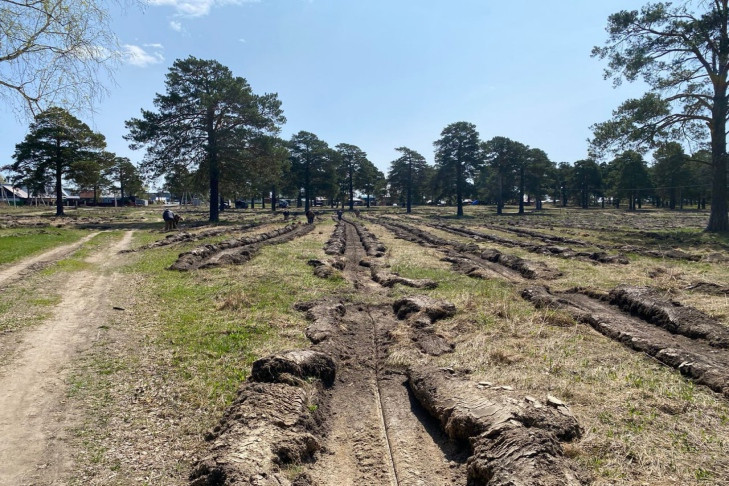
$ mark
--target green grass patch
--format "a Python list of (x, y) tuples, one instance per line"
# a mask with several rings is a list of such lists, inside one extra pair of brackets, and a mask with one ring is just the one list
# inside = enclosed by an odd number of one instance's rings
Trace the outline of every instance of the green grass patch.
[(4, 229), (0, 230), (0, 264), (11, 263), (27, 257), (61, 245), (72, 243), (89, 233), (83, 230), (60, 228), (45, 227), (43, 228), (19, 229)]
[(165, 270), (185, 248), (199, 246), (200, 242), (172, 248), (164, 247), (141, 252), (138, 260), (125, 271), (132, 273), (143, 273), (145, 282), (140, 292), (145, 294), (159, 322), (159, 333), (152, 338), (156, 345), (174, 352), (171, 362), (175, 372), (188, 384), (191, 400), (199, 401), (201, 407), (213, 403), (228, 403), (241, 382), (245, 379), (254, 360), (279, 348), (307, 346), (302, 331), (304, 324), (303, 316), (293, 309), (293, 304), (329, 295), (346, 285), (342, 279), (320, 279), (314, 276), (311, 268), (306, 262), (311, 258), (323, 258), (321, 235), (314, 233), (285, 244), (264, 246), (252, 260), (244, 265), (186, 272)]

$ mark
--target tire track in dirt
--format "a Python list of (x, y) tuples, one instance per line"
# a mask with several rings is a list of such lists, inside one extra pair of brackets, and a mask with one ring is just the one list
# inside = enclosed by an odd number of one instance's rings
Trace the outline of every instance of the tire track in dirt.
[(465, 484), (466, 478), (460, 449), (448, 439), (412, 396), (406, 385), (407, 377), (404, 373), (390, 369), (385, 364), (389, 335), (399, 324), (390, 304), (385, 298), (383, 288), (371, 279), (368, 270), (359, 264), (368, 255), (361, 242), (359, 233), (354, 224), (344, 221), (345, 226), (345, 267), (342, 274), (353, 284), (357, 294), (366, 293), (373, 299), (374, 303), (345, 304), (346, 311), (339, 322), (343, 330), (340, 336), (333, 336), (320, 345), (320, 349), (331, 348), (341, 358), (335, 385), (329, 392), (330, 430), (325, 445), (326, 452), (307, 470), (317, 485), (406, 485)]
[(72, 360), (94, 340), (94, 331), (105, 322), (110, 309), (109, 300), (110, 291), (121, 276), (112, 272), (118, 261), (114, 257), (121, 250), (129, 246), (133, 232), (128, 230), (124, 237), (109, 247), (101, 248), (86, 260), (97, 268), (73, 273), (73, 284), (63, 296), (63, 300), (55, 307), (53, 317), (26, 333), (13, 360), (0, 371), (0, 428), (0, 484), (37, 484), (40, 477), (44, 484), (61, 484), (65, 475), (73, 465), (64, 442), (70, 426), (75, 423), (77, 411), (70, 409), (66, 397), (68, 367)]
[(16, 263), (0, 268), (0, 288), (6, 287), (9, 284), (27, 275), (63, 258), (76, 250), (95, 236), (100, 232), (94, 232), (73, 243), (57, 247), (53, 249), (36, 256), (28, 258)]
[(309, 349), (284, 351), (254, 361), (249, 379), (240, 387), (236, 400), (206, 439), (211, 442), (206, 456), (195, 462), (190, 485), (248, 484), (290, 486), (380, 485), (401, 486), (516, 484), (584, 485), (574, 465), (565, 457), (561, 442), (580, 436), (581, 429), (565, 404), (548, 394), (545, 403), (534, 398), (500, 391), (514, 388), (501, 386), (489, 391), (490, 383), (477, 383), (451, 369), (424, 368), (408, 369), (388, 364), (389, 347), (397, 342), (411, 343), (418, 334), (436, 336), (433, 323), (456, 313), (455, 305), (424, 295), (405, 297), (391, 303), (386, 289), (376, 283), (366, 269), (377, 265), (362, 245), (364, 230), (346, 221), (341, 221), (326, 247), (339, 247), (332, 240), (342, 241), (345, 248), (341, 271), (352, 287), (336, 297), (295, 304), (312, 323), (304, 332), (313, 344)]

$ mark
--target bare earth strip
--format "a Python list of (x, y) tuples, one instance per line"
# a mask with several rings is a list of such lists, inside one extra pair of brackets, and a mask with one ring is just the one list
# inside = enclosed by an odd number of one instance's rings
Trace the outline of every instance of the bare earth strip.
[[(72, 290), (64, 294), (62, 302), (58, 304), (51, 319), (26, 334), (22, 340), (15, 358), (0, 374), (0, 438), (0, 484), (16, 485), (35, 484), (63, 484), (63, 478), (72, 465), (64, 445), (64, 439), (68, 426), (74, 422), (73, 411), (67, 406), (65, 381), (68, 363), (94, 339), (94, 331), (103, 323), (110, 309), (108, 299), (109, 291), (120, 276), (112, 272), (116, 258), (109, 258), (130, 245), (132, 231), (128, 231), (120, 241), (95, 253), (87, 261), (95, 265), (95, 270), (74, 273)], [(78, 247), (94, 235), (90, 235), (72, 246)], [(43, 481), (38, 483), (39, 471)], [(42, 256), (48, 258), (50, 251)], [(64, 252), (71, 251), (65, 246)]]
[(325, 443), (326, 452), (308, 470), (315, 483), (321, 485), (396, 485), (407, 486), (453, 484), (465, 484), (465, 473), (458, 449), (441, 431), (410, 394), (405, 384), (407, 377), (403, 374), (389, 370), (383, 365), (389, 335), (399, 324), (381, 286), (369, 279), (369, 272), (358, 264), (366, 255), (354, 225), (346, 223), (345, 276), (359, 293), (367, 293), (370, 297), (383, 296), (384, 304), (349, 304), (337, 327), (341, 330), (341, 335), (333, 335), (319, 347), (335, 352), (340, 362), (336, 383), (332, 390), (329, 405), (331, 411), (329, 435)]
[(13, 281), (23, 276), (33, 269), (61, 259), (79, 248), (85, 243), (98, 234), (98, 232), (94, 232), (71, 244), (60, 246), (36, 256), (26, 259), (14, 264), (0, 268), (0, 286), (4, 286)]

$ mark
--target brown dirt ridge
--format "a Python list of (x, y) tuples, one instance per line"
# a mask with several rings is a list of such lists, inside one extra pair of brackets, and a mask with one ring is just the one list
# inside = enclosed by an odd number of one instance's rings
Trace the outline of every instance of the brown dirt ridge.
[[(390, 300), (369, 270), (378, 266), (367, 259), (363, 239), (370, 239), (369, 247), (377, 249), (376, 239), (358, 224), (341, 221), (327, 244), (328, 254), (344, 255), (343, 275), (352, 283), (351, 295), (296, 305), (311, 322), (305, 333), (313, 345), (307, 350), (284, 352), (255, 361), (249, 380), (241, 387), (236, 400), (210, 435), (209, 454), (197, 462), (191, 475), (191, 485), (255, 484), (259, 485), (460, 484), (469, 485), (506, 484), (584, 484), (578, 469), (562, 452), (560, 441), (573, 439), (582, 434), (578, 424), (565, 405), (554, 397), (542, 399), (512, 397), (503, 387), (496, 391), (469, 381), (466, 376), (425, 367), (403, 370), (386, 362), (395, 335), (402, 336), (423, 354), (436, 356), (453, 351), (454, 345), (433, 327), (437, 321), (455, 316), (455, 305), (423, 295)], [(367, 289), (367, 301), (362, 300), (362, 291)]]
[[(566, 311), (577, 320), (588, 324), (601, 333), (631, 348), (645, 353), (666, 365), (675, 368), (698, 383), (705, 385), (729, 398), (729, 357), (723, 349), (717, 349), (725, 346), (725, 331), (694, 309), (677, 306), (673, 302), (659, 300), (651, 290), (623, 287), (615, 290), (606, 296), (579, 289), (565, 292), (550, 292), (546, 287), (529, 287), (522, 292), (522, 296), (540, 308), (552, 308)], [(701, 317), (700, 322), (693, 319), (697, 316)]]

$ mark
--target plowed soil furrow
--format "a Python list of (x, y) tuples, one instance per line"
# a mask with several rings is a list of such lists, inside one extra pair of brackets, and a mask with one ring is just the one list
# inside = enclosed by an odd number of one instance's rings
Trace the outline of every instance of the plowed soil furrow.
[[(397, 373), (391, 373), (380, 378), (380, 392), (382, 399), (382, 408), (386, 423), (399, 484), (406, 485), (466, 484), (464, 463), (467, 455), (462, 447), (449, 440), (436, 421), (425, 412), (419, 402), (412, 395), (407, 385), (407, 376)], [(409, 404), (404, 408), (402, 404)]]
[[(462, 452), (441, 432), (435, 423), (412, 397), (406, 385), (407, 376), (387, 368), (384, 363), (390, 334), (399, 324), (390, 304), (384, 298), (383, 289), (370, 279), (369, 271), (358, 264), (367, 255), (354, 225), (346, 223), (345, 277), (352, 283), (357, 293), (366, 292), (372, 303), (348, 304), (339, 324), (343, 332), (334, 335), (318, 346), (339, 356), (338, 374), (328, 402), (331, 413), (328, 425), (330, 431), (324, 445), (325, 452), (308, 471), (315, 483), (321, 485), (438, 485), (466, 483), (464, 458), (457, 455)], [(382, 303), (377, 302), (377, 294), (383, 295)]]
[(292, 224), (283, 228), (276, 229), (266, 233), (231, 240), (214, 245), (206, 245), (180, 255), (177, 261), (170, 266), (172, 270), (186, 271), (228, 264), (239, 264), (249, 261), (262, 244), (274, 244), (283, 243), (304, 235), (313, 229), (313, 225)]
[(507, 233), (512, 233), (524, 237), (535, 239), (537, 239), (546, 243), (555, 244), (569, 244), (579, 246), (592, 246), (588, 243), (580, 240), (542, 233), (530, 230), (519, 228), (505, 226), (487, 225), (486, 227), (495, 230)]
[[(487, 225), (487, 227), (502, 232), (515, 234), (522, 237), (538, 238), (547, 243), (567, 243), (575, 245), (588, 246), (593, 246), (602, 250), (615, 250), (632, 253), (655, 258), (696, 261), (701, 260), (701, 255), (688, 253), (679, 249), (668, 248), (663, 250), (661, 247), (666, 245), (657, 244), (658, 249), (647, 248), (635, 245), (631, 245), (624, 242), (613, 244), (597, 243), (593, 244), (569, 238), (561, 238), (532, 231), (519, 228), (497, 225)], [(642, 239), (660, 236), (656, 234), (644, 234), (640, 235)], [(610, 231), (603, 228), (606, 232), (605, 237), (609, 238), (613, 238), (614, 231)], [(621, 241), (625, 238), (621, 236)]]
[(180, 232), (168, 235), (163, 239), (135, 248), (124, 251), (126, 252), (133, 252), (162, 247), (180, 243), (186, 243), (214, 237), (226, 234), (239, 233), (255, 228), (265, 223), (261, 221), (234, 227), (221, 227), (211, 228), (196, 232)]
[[(555, 240), (561, 242), (566, 239), (560, 240), (545, 239), (547, 244), (536, 243), (509, 239), (463, 227), (456, 227), (438, 223), (429, 225), (437, 229), (464, 237), (475, 237), (496, 243), (504, 246), (521, 248), (532, 253), (552, 256), (567, 259), (576, 259), (588, 261), (595, 263), (617, 263), (626, 264), (630, 262), (623, 255), (610, 255), (602, 251), (596, 252), (576, 251), (568, 247), (554, 245)], [(580, 244), (586, 246), (585, 242)]]
[(580, 293), (568, 292), (551, 294), (545, 288), (531, 288), (525, 290), (523, 295), (540, 307), (548, 306), (565, 310), (578, 320), (588, 324), (601, 333), (633, 349), (644, 352), (664, 364), (678, 369), (681, 373), (729, 398), (729, 354), (726, 350), (712, 347), (708, 341), (688, 337), (671, 333), (667, 330), (624, 312), (615, 306)]
[(502, 278), (519, 284), (525, 280), (517, 271), (502, 265), (457, 250), (463, 246), (434, 237), (430, 238), (420, 230), (416, 230), (406, 225), (390, 222), (378, 221), (376, 222), (390, 231), (397, 237), (428, 247), (434, 247), (446, 254), (444, 260), (453, 264), (459, 272), (472, 276), (482, 278)]

